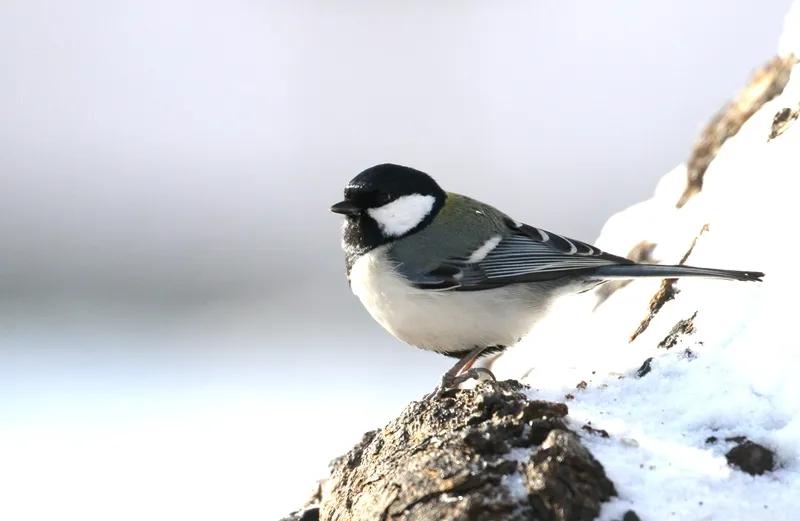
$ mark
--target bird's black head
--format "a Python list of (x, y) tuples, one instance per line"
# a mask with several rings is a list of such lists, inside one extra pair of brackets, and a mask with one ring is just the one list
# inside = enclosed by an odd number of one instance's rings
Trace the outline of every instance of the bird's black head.
[(343, 244), (350, 263), (350, 255), (355, 257), (385, 243), (410, 235), (427, 226), (445, 202), (446, 194), (430, 176), (412, 168), (391, 164), (381, 164), (363, 171), (350, 181), (344, 191), (345, 199), (331, 207), (331, 211), (345, 215), (347, 219), (345, 226)]

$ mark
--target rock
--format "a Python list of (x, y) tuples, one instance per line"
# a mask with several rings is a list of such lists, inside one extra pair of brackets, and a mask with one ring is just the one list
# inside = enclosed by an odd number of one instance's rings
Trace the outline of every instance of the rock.
[(774, 469), (774, 453), (761, 445), (755, 443), (745, 439), (725, 454), (729, 464), (751, 475), (760, 475), (765, 473)]
[[(351, 451), (332, 462), (331, 475), (323, 487), (318, 509), (319, 519), (327, 521), (388, 519), (411, 520), (447, 520), (478, 519), (507, 520), (544, 519), (557, 521), (594, 519), (599, 513), (601, 504), (615, 494), (614, 487), (601, 466), (563, 422), (568, 410), (565, 404), (529, 400), (518, 382), (483, 382), (472, 390), (449, 390), (438, 396), (411, 403), (398, 417), (381, 430), (369, 432)], [(305, 518), (289, 517), (294, 521)]]
[(590, 434), (601, 436), (603, 438), (609, 438), (609, 433), (603, 429), (599, 429), (594, 427), (590, 424), (585, 424), (580, 428)]
[(796, 120), (800, 114), (800, 110), (797, 108), (793, 109), (789, 107), (785, 107), (779, 111), (774, 115), (771, 129), (769, 137), (770, 141), (779, 136), (788, 129), (792, 122)]
[(654, 357), (648, 357), (642, 364), (636, 373), (637, 377), (641, 378), (650, 373), (652, 369), (651, 364)]
[(678, 321), (669, 333), (658, 345), (659, 348), (670, 349), (676, 345), (681, 337), (692, 334), (695, 330), (694, 321), (697, 315), (697, 310), (691, 317)]

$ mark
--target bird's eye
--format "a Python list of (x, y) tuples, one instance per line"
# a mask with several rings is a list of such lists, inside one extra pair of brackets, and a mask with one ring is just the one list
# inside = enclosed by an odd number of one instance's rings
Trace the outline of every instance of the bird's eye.
[(362, 189), (346, 191), (345, 194), (346, 198), (363, 208), (376, 208), (389, 203), (394, 199), (390, 193), (378, 191), (379, 190), (367, 190), (360, 188)]
[(382, 194), (378, 194), (376, 198), (376, 202), (378, 206), (382, 206), (392, 201), (392, 197), (387, 193), (380, 193)]
[(376, 208), (384, 205), (391, 201), (391, 197), (389, 194), (373, 190), (368, 191), (363, 191), (358, 194), (358, 200), (366, 207)]

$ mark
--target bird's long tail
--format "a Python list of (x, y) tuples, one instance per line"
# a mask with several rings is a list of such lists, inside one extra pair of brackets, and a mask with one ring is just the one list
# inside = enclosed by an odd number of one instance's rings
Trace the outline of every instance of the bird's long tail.
[(744, 281), (761, 281), (765, 273), (753, 271), (741, 271), (720, 269), (704, 268), (680, 265), (625, 264), (598, 267), (594, 272), (599, 278), (608, 279), (626, 279), (644, 277), (674, 278), (681, 277), (705, 277), (729, 279)]

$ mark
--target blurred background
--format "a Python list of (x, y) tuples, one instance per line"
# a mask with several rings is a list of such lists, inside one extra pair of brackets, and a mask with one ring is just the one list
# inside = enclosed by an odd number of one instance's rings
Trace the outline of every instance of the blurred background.
[(452, 360), (402, 346), (374, 324), (347, 288), (339, 244), (340, 217), (327, 212), (349, 178), (373, 164), (392, 161), (428, 171), (447, 189), (477, 196), (528, 222), (591, 242), (609, 215), (650, 195), (658, 178), (687, 156), (697, 131), (761, 63), (773, 56), (788, 0), (764, 2), (692, 1), (413, 2), (52, 0), (0, 1), (0, 461), (0, 519), (273, 519), (301, 504), (332, 458), (396, 414), (405, 403), (431, 390)]

